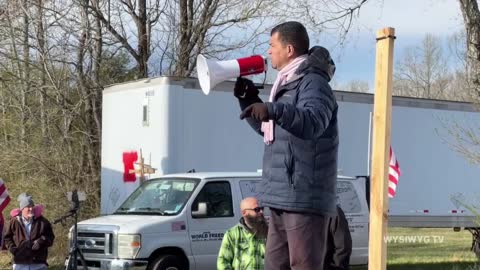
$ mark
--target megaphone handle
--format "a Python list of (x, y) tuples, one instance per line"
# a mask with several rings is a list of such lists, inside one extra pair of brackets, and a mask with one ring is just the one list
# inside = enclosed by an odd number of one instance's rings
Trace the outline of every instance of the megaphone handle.
[(265, 82), (266, 82), (267, 75), (267, 71), (265, 68), (264, 75), (264, 79), (262, 85), (257, 86), (257, 89), (264, 89)]

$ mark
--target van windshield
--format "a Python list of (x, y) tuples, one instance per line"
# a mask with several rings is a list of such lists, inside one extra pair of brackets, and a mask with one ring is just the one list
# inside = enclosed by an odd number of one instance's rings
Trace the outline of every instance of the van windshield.
[(136, 214), (159, 215), (177, 215), (183, 208), (200, 180), (191, 178), (187, 179), (176, 178), (166, 179), (156, 179), (147, 181), (133, 192), (114, 214)]

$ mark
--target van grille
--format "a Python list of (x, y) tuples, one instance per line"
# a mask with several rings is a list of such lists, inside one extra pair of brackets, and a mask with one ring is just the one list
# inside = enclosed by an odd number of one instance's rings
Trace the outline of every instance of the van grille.
[(85, 256), (92, 255), (113, 255), (113, 233), (94, 232), (84, 231), (79, 231), (77, 235), (78, 246), (82, 252)]

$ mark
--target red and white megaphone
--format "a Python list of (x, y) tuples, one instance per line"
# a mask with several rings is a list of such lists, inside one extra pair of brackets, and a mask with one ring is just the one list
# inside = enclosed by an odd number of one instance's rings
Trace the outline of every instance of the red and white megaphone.
[(208, 95), (211, 90), (219, 83), (227, 79), (243, 76), (262, 73), (262, 72), (266, 71), (267, 67), (266, 59), (260, 55), (256, 55), (244, 58), (223, 61), (209, 60), (200, 54), (197, 57), (197, 69), (198, 79), (202, 90), (205, 95)]

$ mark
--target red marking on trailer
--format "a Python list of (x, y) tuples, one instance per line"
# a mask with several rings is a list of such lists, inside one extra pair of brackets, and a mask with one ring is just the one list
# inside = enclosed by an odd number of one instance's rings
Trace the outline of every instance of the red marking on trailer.
[(138, 155), (136, 151), (133, 151), (129, 152), (123, 152), (123, 159), (124, 169), (123, 178), (124, 182), (135, 182), (136, 180), (136, 174), (134, 173), (130, 173), (130, 170), (134, 170), (134, 164), (137, 160), (138, 159)]

